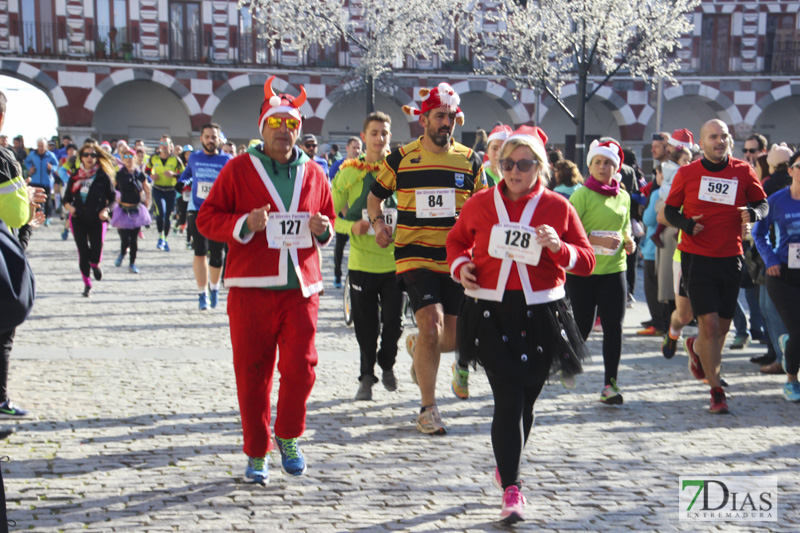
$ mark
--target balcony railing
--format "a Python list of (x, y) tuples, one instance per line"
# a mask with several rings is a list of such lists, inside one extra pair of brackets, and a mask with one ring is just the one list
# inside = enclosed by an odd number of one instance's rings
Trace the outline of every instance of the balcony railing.
[[(166, 62), (181, 64), (210, 64), (222, 66), (268, 66), (289, 67), (346, 68), (353, 66), (350, 53), (333, 50), (319, 50), (303, 54), (280, 46), (272, 47), (254, 31), (238, 32), (235, 28), (227, 38), (214, 37), (211, 33), (197, 30), (178, 30), (171, 28), (159, 32), (157, 44), (146, 48), (143, 43), (155, 38), (151, 35), (143, 36), (139, 27), (103, 27), (90, 24), (78, 28), (62, 23), (21, 23), (12, 19), (9, 30), (9, 48), (0, 49), (0, 56), (13, 55), (49, 58), (78, 58), (101, 61)], [(792, 74), (800, 72), (800, 30), (781, 30), (777, 33), (773, 54), (766, 62), (764, 72)], [(407, 57), (396, 66), (404, 70), (438, 70), (460, 72), (469, 72), (473, 70), (472, 62), (466, 59), (443, 61), (433, 58), (427, 64)]]

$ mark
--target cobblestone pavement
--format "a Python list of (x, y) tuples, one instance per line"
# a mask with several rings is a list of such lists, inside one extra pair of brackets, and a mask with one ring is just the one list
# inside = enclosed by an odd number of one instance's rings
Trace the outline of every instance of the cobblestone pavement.
[[(198, 312), (189, 253), (173, 235), (170, 254), (156, 251), (153, 230), (141, 244), (138, 277), (112, 265), (119, 241), (115, 233), (109, 233), (104, 276), (89, 299), (82, 298), (74, 244), (60, 241), (56, 227), (36, 231), (29, 252), (37, 276), (39, 296), (33, 315), (18, 331), (11, 363), (10, 396), (33, 414), (29, 419), (3, 424), (17, 431), (0, 444), (11, 461), (3, 465), (9, 517), (17, 523), (11, 531), (433, 531), (496, 531), (502, 494), (490, 482), (495, 467), (489, 438), (492, 408), (491, 392), (481, 371), (472, 375), (469, 401), (457, 400), (449, 390), (448, 370), (453, 354), (444, 355), (438, 385), (441, 409), (449, 430), (445, 437), (425, 437), (413, 428), (419, 397), (408, 373), (410, 360), (402, 348), (398, 360), (399, 392), (389, 393), (377, 384), (372, 402), (353, 402), (358, 376), (357, 343), (341, 318), (341, 290), (328, 289), (322, 298), (317, 341), (320, 357), (317, 382), (309, 403), (308, 429), (300, 443), (310, 466), (306, 477), (290, 478), (280, 473), (278, 454), (273, 457), (270, 481), (265, 488), (240, 482), (245, 468), (223, 295), (220, 308), (206, 313)], [(522, 476), (528, 518), (517, 530), (592, 531), (799, 531), (798, 406), (780, 398), (781, 377), (760, 375), (748, 360), (759, 347), (723, 355), (732, 416), (708, 415), (708, 388), (690, 378), (683, 352), (669, 361), (660, 356), (660, 339), (634, 337), (636, 326), (646, 315), (645, 305), (637, 302), (628, 314), (620, 381), (626, 404), (616, 409), (596, 402), (602, 385), (602, 361), (597, 355), (574, 391), (566, 391), (555, 381), (546, 387), (537, 405), (537, 421), (523, 457)], [(681, 522), (678, 518), (679, 475), (777, 475), (779, 485), (778, 522)], [(331, 280), (331, 247), (324, 251), (326, 279)], [(600, 354), (599, 335), (590, 338), (591, 353)]]

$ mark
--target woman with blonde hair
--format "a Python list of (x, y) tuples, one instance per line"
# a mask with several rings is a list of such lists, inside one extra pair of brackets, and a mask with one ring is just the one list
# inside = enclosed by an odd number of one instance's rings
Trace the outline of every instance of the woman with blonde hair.
[(88, 297), (92, 287), (90, 268), (96, 281), (102, 280), (102, 271), (100, 265), (107, 224), (111, 217), (112, 207), (115, 201), (115, 178), (117, 166), (115, 158), (96, 143), (85, 143), (78, 152), (80, 167), (70, 178), (64, 196), (63, 203), (71, 215), (71, 229), (79, 252), (79, 266), (84, 284), (83, 296)]
[(565, 286), (566, 270), (587, 276), (595, 266), (594, 254), (575, 210), (565, 198), (545, 187), (549, 170), (545, 148), (547, 137), (539, 128), (523, 126), (510, 135), (500, 150), (503, 179), (496, 186), (478, 193), (465, 206), (447, 239), (447, 258), (453, 278), (465, 287), (465, 298), (458, 315), (457, 339), (460, 360), (480, 362), (485, 369), (495, 399), (491, 436), (496, 463), (494, 484), (504, 492), (500, 519), (508, 525), (523, 520), (525, 499), (521, 494), (520, 471), (522, 451), (533, 426), (535, 402), (549, 374), (560, 371), (565, 385), (574, 387), (574, 376), (582, 371), (581, 363), (587, 352), (566, 297)]

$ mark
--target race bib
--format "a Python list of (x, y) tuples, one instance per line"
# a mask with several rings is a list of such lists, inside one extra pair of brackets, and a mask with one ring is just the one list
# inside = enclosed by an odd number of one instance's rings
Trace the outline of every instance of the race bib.
[(183, 201), (188, 202), (190, 202), (191, 198), (191, 191), (183, 191), (182, 193), (182, 197)]
[(300, 212), (298, 213), (271, 213), (268, 218), (266, 232), (268, 244), (270, 248), (309, 248), (313, 245), (312, 241), (312, 237), (309, 226), (310, 212)]
[(789, 243), (788, 248), (788, 267), (791, 269), (800, 269), (800, 243)]
[(720, 204), (731, 205), (735, 205), (736, 194), (738, 186), (738, 180), (703, 176), (701, 180), (700, 188), (698, 196), (699, 200)]
[[(603, 246), (592, 244), (595, 255), (604, 255), (608, 256), (615, 255), (619, 249), (619, 245), (617, 248), (613, 249), (603, 247)], [(591, 235), (602, 237), (607, 237), (620, 236), (619, 232), (615, 231), (595, 230), (596, 231), (591, 231)], [(620, 246), (622, 245), (622, 241), (620, 241)]]
[(416, 209), (416, 218), (433, 218), (454, 217), (456, 213), (456, 204), (455, 189), (449, 188), (447, 189), (418, 189), (415, 191)]
[[(386, 208), (383, 210), (384, 220), (387, 225), (391, 227), (392, 235), (395, 232), (397, 223), (397, 210), (392, 208)], [(368, 211), (367, 209), (362, 209), (362, 219), (370, 222)], [(370, 223), (370, 227), (367, 233), (369, 235), (374, 235), (375, 233), (373, 226)]]
[(213, 182), (198, 182), (197, 193), (197, 197), (201, 199), (207, 198), (213, 185)]
[(542, 248), (535, 240), (536, 234), (534, 228), (518, 223), (494, 224), (491, 231), (488, 252), (490, 256), (501, 260), (508, 259), (535, 266), (539, 263)]

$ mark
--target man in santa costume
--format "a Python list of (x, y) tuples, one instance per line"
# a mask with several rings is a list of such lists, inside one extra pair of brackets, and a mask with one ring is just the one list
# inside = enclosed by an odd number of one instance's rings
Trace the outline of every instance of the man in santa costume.
[(244, 438), (243, 450), (248, 457), (245, 479), (262, 484), (268, 480), (267, 452), (272, 448), (270, 428), (270, 399), (278, 345), (281, 355), (277, 363), (281, 378), (274, 431), (284, 473), (299, 476), (306, 471), (306, 462), (296, 443), (305, 430), (306, 404), (314, 383), (317, 354), (314, 343), (320, 292), (323, 288), (318, 247), (329, 242), (332, 235), (330, 221), (335, 217), (328, 179), (322, 169), (295, 145), (303, 124), (300, 107), (306, 100), (305, 90), (296, 98), (286, 94), (275, 94), (272, 89), (273, 76), (265, 84), (265, 99), (261, 107), (258, 125), (265, 143), (252, 146), (224, 167), (198, 214), (197, 228), (208, 239), (227, 242), (229, 248), (224, 282), (229, 288), (228, 305), (234, 365)]

